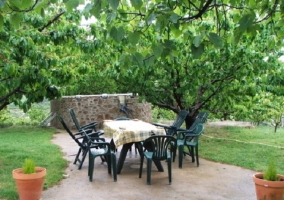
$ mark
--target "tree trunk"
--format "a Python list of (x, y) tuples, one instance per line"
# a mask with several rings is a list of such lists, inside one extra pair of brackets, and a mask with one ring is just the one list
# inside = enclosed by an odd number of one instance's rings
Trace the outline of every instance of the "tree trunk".
[(186, 128), (187, 129), (189, 129), (194, 122), (195, 120), (195, 116), (194, 116), (190, 114), (188, 114), (185, 120)]

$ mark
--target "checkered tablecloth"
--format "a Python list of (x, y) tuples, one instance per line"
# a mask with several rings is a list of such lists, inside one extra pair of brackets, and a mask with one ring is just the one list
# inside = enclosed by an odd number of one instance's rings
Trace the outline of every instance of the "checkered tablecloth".
[(104, 121), (104, 130), (105, 134), (113, 138), (114, 143), (116, 147), (116, 148), (124, 144), (132, 142), (138, 142), (143, 141), (152, 135), (164, 135), (165, 133), (164, 129), (162, 128), (157, 127), (149, 123), (144, 122), (140, 120), (135, 121), (133, 120), (129, 120), (111, 121), (107, 120), (109, 121)]

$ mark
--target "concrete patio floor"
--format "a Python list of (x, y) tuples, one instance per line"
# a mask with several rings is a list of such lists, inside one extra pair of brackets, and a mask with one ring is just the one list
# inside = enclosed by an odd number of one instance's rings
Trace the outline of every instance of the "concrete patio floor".
[[(81, 170), (78, 170), (78, 165), (74, 165), (73, 162), (78, 149), (76, 144), (66, 132), (62, 131), (54, 136), (53, 142), (61, 147), (66, 159), (71, 162), (65, 171), (64, 179), (57, 185), (44, 191), (42, 195), (42, 200), (86, 200), (93, 199), (100, 200), (106, 199), (111, 200), (128, 199), (132, 200), (157, 199), (179, 199), (202, 200), (256, 200), (254, 184), (252, 178), (254, 171), (245, 169), (239, 167), (213, 162), (200, 158), (200, 164), (197, 168), (196, 163), (192, 163), (189, 155), (184, 158), (183, 168), (179, 170), (177, 159), (172, 166), (172, 184), (169, 186), (168, 179), (167, 166), (165, 162), (162, 162), (165, 172), (158, 172), (154, 164), (151, 177), (152, 185), (146, 185), (146, 169), (143, 170), (142, 178), (138, 178), (139, 172), (139, 155), (136, 155), (134, 149), (128, 154), (121, 172), (118, 176), (117, 182), (113, 182), (113, 177), (107, 173), (107, 168), (106, 164), (102, 164), (100, 158), (96, 159), (93, 182), (89, 182), (87, 173), (88, 165), (88, 155)], [(118, 148), (117, 160), (120, 152)]]

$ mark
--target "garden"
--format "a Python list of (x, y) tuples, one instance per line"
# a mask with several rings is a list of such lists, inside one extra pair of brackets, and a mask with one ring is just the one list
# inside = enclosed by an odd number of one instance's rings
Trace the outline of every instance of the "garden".
[[(200, 156), (209, 160), (231, 164), (259, 171), (265, 171), (269, 158), (274, 157), (279, 173), (284, 173), (282, 165), (283, 143), (283, 97), (284, 93), (283, 38), (283, 27), (284, 1), (251, 1), (225, 0), (221, 1), (205, 0), (174, 1), (168, 0), (110, 0), (106, 1), (96, 0), (60, 0), (26, 1), (0, 0), (0, 146), (0, 173), (4, 178), (0, 180), (0, 198), (16, 199), (15, 189), (10, 175), (13, 167), (19, 166), (23, 159), (33, 154), (41, 166), (51, 165), (58, 172), (53, 176), (47, 174), (46, 188), (57, 183), (60, 179), (60, 175), (66, 166), (58, 147), (49, 142), (56, 130), (50, 127), (37, 126), (49, 113), (49, 102), (63, 96), (101, 94), (132, 93), (139, 97), (139, 101), (146, 101), (153, 105), (153, 122), (164, 120), (172, 120), (180, 110), (187, 110), (188, 114), (183, 128), (190, 128), (199, 112), (209, 112), (206, 128), (200, 139)], [(226, 120), (252, 123), (253, 127), (212, 127), (207, 123)], [(49, 157), (46, 149), (50, 149), (55, 156)]]

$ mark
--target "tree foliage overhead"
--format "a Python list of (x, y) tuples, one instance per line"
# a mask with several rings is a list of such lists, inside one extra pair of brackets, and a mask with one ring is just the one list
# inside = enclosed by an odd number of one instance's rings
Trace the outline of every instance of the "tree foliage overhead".
[(96, 23), (97, 28), (96, 37), (112, 46), (108, 51), (112, 52), (109, 63), (105, 63), (109, 76), (113, 78), (127, 91), (137, 92), (155, 105), (170, 109), (176, 112), (181, 109), (189, 110), (191, 116), (195, 116), (200, 109), (206, 109), (213, 113), (227, 115), (238, 112), (240, 116), (244, 107), (248, 109), (252, 106), (252, 97), (265, 89), (264, 85), (271, 84), (263, 79), (268, 75), (278, 75), (277, 71), (283, 71), (278, 59), (281, 54), (280, 50), (283, 38), (281, 16), (283, 12), (283, 2), (277, 1), (198, 1), (133, 1), (93, 1), (85, 6), (86, 16), (94, 15), (100, 23)]
[[(182, 108), (190, 111), (190, 117), (194, 117), (201, 109), (226, 116), (237, 112), (241, 118), (242, 109), (252, 107), (253, 96), (269, 89), (280, 95), (282, 88), (277, 85), (278, 80), (269, 83), (268, 78), (283, 74), (283, 68), (278, 61), (283, 43), (283, 22), (284, 1), (278, 0), (272, 1), (268, 0), (262, 1), (251, 0), (247, 1), (233, 0), (214, 1), (210, 0), (183, 0), (179, 1), (169, 0), (93, 0), (89, 1), (77, 0), (64, 0), (62, 10), (59, 9), (57, 0), (27, 1), (0, 0), (0, 23), (1, 45), (9, 41), (5, 48), (0, 50), (0, 56), (13, 63), (16, 72), (26, 66), (30, 71), (38, 62), (43, 67), (42, 62), (48, 65), (45, 78), (54, 85), (62, 85), (72, 76), (74, 83), (81, 83), (86, 88), (73, 87), (74, 90), (87, 92), (89, 86), (91, 92), (93, 80), (112, 80), (102, 84), (103, 88), (111, 88), (106, 91), (132, 92), (137, 93), (155, 105), (178, 112)], [(88, 28), (93, 37), (88, 37), (85, 32), (75, 28), (78, 18), (65, 18), (61, 21), (63, 13), (74, 13), (80, 4), (84, 5), (82, 12), (87, 20), (93, 16), (98, 20)], [(44, 56), (50, 56), (41, 60), (33, 60), (32, 53), (28, 51), (21, 51), (22, 45), (20, 41), (21, 37), (28, 41), (29, 48), (44, 52)], [(36, 79), (34, 85), (40, 85), (42, 94), (31, 92), (31, 102), (48, 95), (46, 91), (51, 85), (43, 84), (36, 73)], [(42, 24), (35, 26), (35, 20), (27, 21), (26, 16), (27, 12), (42, 19)], [(1, 74), (12, 69), (5, 67), (7, 62), (0, 61)], [(14, 33), (19, 42), (10, 42), (11, 35), (3, 36)], [(3, 86), (8, 90), (3, 94), (7, 94), (14, 89), (7, 84)], [(17, 60), (17, 55), (24, 55), (24, 59)], [(15, 101), (20, 98), (16, 95), (13, 100), (8, 103)], [(17, 52), (14, 57), (11, 47)], [(26, 27), (34, 27), (27, 31)], [(52, 65), (56, 69), (50, 71)], [(57, 96), (54, 92), (52, 98)]]
[(7, 1), (4, 5), (2, 0), (0, 4), (2, 7), (0, 14), (4, 19), (1, 28), (4, 30), (0, 32), (0, 42), (1, 46), (0, 53), (0, 111), (9, 104), (14, 103), (27, 111), (34, 102), (40, 102), (45, 98), (50, 99), (59, 98), (61, 94), (60, 86), (66, 85), (78, 72), (83, 72), (88, 71), (88, 67), (81, 64), (78, 58), (81, 54), (92, 51), (94, 45), (89, 43), (86, 38), (86, 34), (84, 29), (78, 27), (81, 18), (78, 12), (66, 13), (59, 4), (54, 5), (47, 1)]

